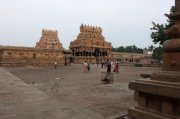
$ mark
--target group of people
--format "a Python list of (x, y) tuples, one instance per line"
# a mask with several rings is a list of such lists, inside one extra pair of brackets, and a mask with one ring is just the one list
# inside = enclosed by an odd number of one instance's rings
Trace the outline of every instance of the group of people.
[[(108, 61), (105, 63), (102, 64), (105, 65), (107, 68), (107, 72), (110, 73), (113, 67), (113, 72), (118, 73), (119, 73), (119, 62), (112, 62)], [(89, 72), (90, 70), (90, 64), (85, 61), (83, 65), (84, 69), (84, 72)], [(103, 65), (102, 67), (104, 67)]]
[(107, 65), (107, 72), (110, 73), (112, 68), (112, 64), (114, 67), (113, 68), (113, 72), (118, 73), (119, 73), (119, 62), (115, 62), (115, 63), (108, 61), (106, 65)]
[(106, 77), (103, 77), (102, 81), (109, 82), (107, 83), (112, 82), (113, 82), (113, 74), (111, 74), (111, 69), (113, 69), (113, 72), (118, 73), (119, 73), (119, 62), (115, 62), (115, 63), (108, 61), (106, 63), (107, 68), (107, 72), (105, 76)]
[(119, 63), (117, 63), (119, 62), (115, 63), (115, 66), (113, 72), (115, 72), (119, 73)]

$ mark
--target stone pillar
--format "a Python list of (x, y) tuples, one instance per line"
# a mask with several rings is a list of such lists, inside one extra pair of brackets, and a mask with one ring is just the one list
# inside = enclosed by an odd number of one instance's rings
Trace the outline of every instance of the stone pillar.
[(136, 106), (132, 108), (129, 108), (128, 115), (129, 119), (180, 119), (180, 0), (176, 0), (175, 2), (175, 6), (176, 10), (174, 14), (169, 15), (169, 17), (175, 20), (175, 25), (165, 32), (172, 38), (164, 42), (163, 46), (164, 52), (163, 61), (164, 59), (162, 71), (158, 72), (156, 72), (150, 77), (152, 78), (142, 79), (138, 79), (129, 83), (129, 88), (136, 91), (138, 93), (137, 98), (137, 102), (138, 102)]

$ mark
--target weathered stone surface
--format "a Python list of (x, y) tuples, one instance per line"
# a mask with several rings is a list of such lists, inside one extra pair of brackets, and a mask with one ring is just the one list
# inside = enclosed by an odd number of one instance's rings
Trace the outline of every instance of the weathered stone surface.
[(180, 71), (180, 59), (179, 61), (180, 57), (180, 52), (165, 52), (163, 58), (164, 56), (163, 69), (164, 70), (169, 71), (167, 70), (178, 71), (176, 70)]
[[(114, 119), (123, 115), (127, 114), (128, 107), (134, 106), (133, 95), (133, 91), (128, 89), (128, 85), (129, 81), (135, 80), (132, 78), (139, 78), (142, 72), (148, 72), (159, 71), (161, 68), (151, 67), (140, 67), (142, 68), (136, 67), (122, 66), (119, 74), (114, 74), (114, 80), (113, 84), (105, 84), (105, 85), (100, 82), (101, 76), (101, 72), (106, 71), (106, 68), (97, 67), (97, 64), (91, 65), (91, 69), (89, 73), (83, 73), (82, 64), (71, 64), (71, 66), (60, 66), (56, 69), (53, 69), (53, 67), (43, 67), (33, 68), (29, 67), (19, 68), (7, 68), (10, 72), (19, 77), (25, 82), (30, 85), (33, 85), (32, 82), (35, 82), (34, 86), (42, 91), (47, 94), (59, 100), (60, 104), (63, 99), (71, 103), (88, 108), (97, 113), (102, 114), (105, 118), (103, 119)], [(58, 77), (63, 79), (58, 82), (59, 86), (55, 84)]]
[(172, 116), (173, 112), (173, 104), (171, 100), (163, 100), (162, 103), (162, 112), (167, 114), (171, 114)]
[(180, 73), (177, 71), (162, 71), (154, 73), (151, 77), (152, 80), (166, 81), (173, 82), (180, 82)]
[(133, 90), (134, 90), (147, 93), (150, 94), (154, 94), (164, 96), (176, 98), (180, 99), (180, 83), (174, 82), (158, 81), (153, 80), (149, 79), (144, 80), (142, 79), (138, 79), (138, 80), (130, 82), (129, 84), (129, 88)]
[(0, 69), (0, 119), (103, 119), (105, 118), (101, 115), (95, 112), (83, 107), (73, 104), (70, 103), (63, 100), (60, 101), (55, 98), (52, 97), (35, 88), (34, 86), (26, 84), (20, 79), (1, 68)]
[(138, 105), (140, 105), (142, 107), (146, 107), (146, 97), (140, 94), (138, 94)]
[(164, 113), (154, 112), (153, 110), (149, 110), (145, 108), (143, 108), (145, 109), (141, 108), (135, 107), (137, 108), (129, 108), (129, 110), (128, 115), (130, 119), (178, 119), (180, 118), (172, 115), (168, 115)]
[(180, 0), (175, 0), (175, 6), (176, 4), (175, 8), (176, 12), (180, 12)]

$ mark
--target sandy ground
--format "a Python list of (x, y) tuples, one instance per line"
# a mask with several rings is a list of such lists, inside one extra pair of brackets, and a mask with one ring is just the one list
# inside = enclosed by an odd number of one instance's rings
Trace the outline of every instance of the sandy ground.
[(128, 85), (129, 81), (132, 81), (136, 79), (140, 78), (140, 74), (145, 73), (151, 73), (160, 70), (160, 68), (150, 67), (133, 67), (121, 66), (119, 74), (115, 74), (114, 77), (113, 83), (108, 84), (104, 84), (101, 80), (101, 72), (105, 72), (106, 68), (97, 67), (96, 65), (91, 65), (91, 69), (90, 72), (86, 73), (83, 72), (83, 66), (81, 65), (74, 64), (70, 66), (59, 66), (55, 69), (54, 67), (34, 67), (12, 68), (7, 68), (10, 72), (20, 78), (26, 83), (35, 87), (39, 89), (50, 96), (52, 96), (60, 100), (65, 100), (66, 102), (70, 102), (84, 107), (89, 109), (102, 115), (108, 119), (118, 117), (122, 115), (127, 114), (128, 107), (132, 107), (135, 103), (134, 100), (133, 91), (128, 89)]

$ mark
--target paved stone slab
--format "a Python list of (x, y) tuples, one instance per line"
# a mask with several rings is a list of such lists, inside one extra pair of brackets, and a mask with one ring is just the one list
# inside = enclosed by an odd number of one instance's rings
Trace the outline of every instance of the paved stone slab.
[(115, 74), (113, 83), (108, 84), (104, 84), (101, 80), (101, 72), (105, 72), (106, 68), (97, 67), (97, 65), (91, 65), (91, 69), (90, 72), (86, 73), (83, 72), (83, 65), (79, 64), (75, 64), (70, 66), (60, 66), (55, 69), (52, 67), (33, 67), (11, 68), (7, 68), (10, 72), (18, 77), (28, 84), (40, 90), (48, 95), (53, 98), (65, 103), (69, 102), (74, 104), (91, 110), (102, 115), (106, 119), (113, 119), (121, 116), (127, 114), (128, 108), (134, 105), (133, 97), (134, 92), (128, 89), (128, 82), (136, 79), (140, 78), (140, 74), (145, 73), (151, 74), (153, 70), (158, 70), (158, 68), (150, 67), (134, 67), (120, 66), (120, 70), (119, 74)]
[(25, 83), (20, 79), (13, 75), (7, 71), (1, 68), (0, 69), (0, 119), (103, 119), (104, 117), (97, 113), (90, 110), (67, 102), (62, 100), (62, 101), (49, 96), (41, 91), (32, 86)]

